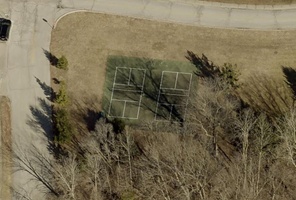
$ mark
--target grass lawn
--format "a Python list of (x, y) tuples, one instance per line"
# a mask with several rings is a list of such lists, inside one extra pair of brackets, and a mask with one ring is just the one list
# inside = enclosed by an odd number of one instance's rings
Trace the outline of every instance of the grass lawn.
[[(240, 80), (242, 84), (243, 94), (246, 99), (265, 106), (272, 105), (265, 101), (273, 100), (275, 106), (284, 104), (282, 96), (287, 95), (282, 70), (282, 66), (296, 67), (296, 31), (273, 31), (229, 30), (197, 27), (117, 16), (103, 14), (85, 13), (73, 13), (61, 19), (52, 33), (51, 52), (58, 57), (65, 55), (69, 62), (69, 71), (65, 73), (52, 67), (51, 76), (60, 80), (66, 80), (68, 87), (68, 92), (71, 97), (71, 109), (74, 113), (75, 120), (83, 126), (85, 122), (89, 122), (96, 113), (101, 110), (108, 58), (113, 55), (118, 55), (130, 57), (143, 57), (156, 60), (188, 62), (185, 51), (190, 50), (199, 55), (203, 53), (216, 64), (221, 65), (226, 62), (236, 63), (241, 74)], [(57, 83), (52, 80), (52, 88), (57, 89)]]

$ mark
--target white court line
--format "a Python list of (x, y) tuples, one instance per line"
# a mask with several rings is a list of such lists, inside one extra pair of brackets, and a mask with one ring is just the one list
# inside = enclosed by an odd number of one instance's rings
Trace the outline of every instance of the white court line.
[(115, 83), (116, 86), (122, 86), (131, 87), (135, 85), (130, 85), (119, 83)]
[[(139, 87), (142, 87), (143, 90), (144, 82), (143, 80), (145, 80), (146, 70), (147, 69), (141, 69), (141, 71), (143, 71), (142, 85)], [(136, 70), (140, 71), (139, 68), (132, 68), (132, 70)], [(131, 74), (130, 73), (130, 75), (131, 75)], [(130, 76), (130, 78), (131, 78), (131, 77)]]
[(124, 105), (122, 115), (122, 117), (126, 117), (125, 116), (126, 102), (128, 101), (124, 101)]
[(146, 69), (139, 68), (125, 67), (117, 67), (115, 68), (122, 69), (127, 69), (138, 70), (141, 71), (139, 70), (146, 71)]
[(167, 70), (161, 72), (168, 73), (178, 73), (175, 71), (165, 71)]
[[(120, 67), (116, 67), (113, 84), (112, 89), (111, 98), (109, 104), (108, 116), (111, 117), (117, 117), (131, 119), (138, 119), (140, 109), (141, 105), (141, 102), (143, 94), (144, 85), (145, 81), (146, 69), (136, 68)], [(131, 79), (132, 70), (144, 71), (143, 72), (143, 78), (141, 88), (142, 86), (141, 90), (136, 90), (120, 89), (114, 87), (120, 85), (122, 86), (125, 86), (130, 87), (135, 85), (130, 85)], [(138, 93), (140, 94), (140, 98), (139, 101), (130, 100), (114, 99), (114, 92), (116, 92), (117, 91)], [(128, 83), (126, 84), (116, 83), (117, 73), (117, 71), (120, 69), (129, 69), (129, 74)], [(138, 103), (138, 107), (137, 116), (136, 118), (132, 117), (125, 117), (126, 105), (128, 103)], [(122, 114), (121, 116), (114, 116), (110, 115), (112, 104), (113, 101), (120, 102), (124, 102), (124, 104)]]
[(179, 91), (188, 92), (190, 90), (179, 89), (175, 88), (177, 89), (171, 88), (162, 88), (160, 89), (168, 90), (172, 90)]
[[(117, 69), (121, 74), (125, 74), (124, 71), (119, 70), (122, 69), (129, 69), (125, 67), (116, 67), (116, 72), (117, 74)], [(115, 81), (115, 85), (129, 85), (125, 83), (116, 83), (116, 78)]]
[(189, 98), (191, 88), (192, 80), (192, 75), (191, 73), (190, 80), (188, 91), (188, 98), (187, 98), (185, 107), (184, 112), (184, 121), (185, 121), (187, 110)]
[[(161, 89), (170, 89), (168, 88), (164, 88), (162, 87), (163, 75), (166, 73), (177, 74), (177, 72), (175, 71), (162, 71), (161, 81), (160, 88)], [(172, 89), (174, 88), (169, 88)]]
[(177, 85), (178, 75), (179, 73), (177, 72), (175, 80), (174, 88), (175, 90)]
[(161, 93), (161, 95), (164, 94), (162, 95), (175, 96), (184, 97), (188, 97), (189, 95), (190, 94), (184, 95), (179, 94), (167, 93)]
[[(188, 73), (185, 74), (190, 75), (190, 81), (189, 82), (187, 91), (190, 91), (191, 82), (192, 80), (192, 73), (188, 74)], [(177, 89), (177, 88), (176, 87), (176, 89)]]
[[(161, 88), (162, 89), (161, 94), (176, 95), (185, 96), (186, 94), (189, 95), (190, 91), (188, 90), (179, 89), (175, 89)], [(181, 91), (183, 93), (180, 93)], [(178, 91), (179, 93), (177, 93)]]
[(144, 86), (146, 74), (146, 70), (145, 69), (142, 83), (141, 93), (138, 107), (137, 118), (138, 120), (140, 110), (141, 104), (143, 93)]
[[(158, 108), (161, 105), (171, 106), (169, 118), (168, 120), (171, 120), (172, 115), (171, 117), (173, 106), (179, 107), (178, 106), (178, 105), (183, 106), (181, 105), (185, 105), (185, 107), (183, 117), (185, 121), (186, 110), (187, 112), (188, 100), (189, 98), (192, 81), (192, 73), (179, 72), (167, 71), (162, 71), (162, 73), (160, 85), (159, 91), (156, 108), (155, 115), (155, 120), (157, 120)], [(187, 97), (186, 102), (187, 103), (181, 104), (175, 104), (161, 103), (159, 102), (160, 98), (160, 95), (164, 95), (177, 96), (181, 97), (183, 96)], [(164, 73), (176, 73), (176, 77), (175, 81), (174, 88), (163, 88), (162, 85), (163, 81), (163, 77)], [(178, 78), (179, 73), (182, 74), (190, 75), (190, 79), (188, 87), (188, 90), (176, 88), (177, 84)], [(168, 93), (162, 92), (162, 89), (165, 89), (175, 91), (180, 91), (185, 92), (188, 94), (186, 95), (175, 94), (173, 93)]]
[(146, 71), (146, 69), (139, 68), (131, 67), (117, 67), (115, 68), (124, 69), (134, 69)]
[(158, 95), (156, 108), (155, 113), (155, 121), (157, 117), (157, 116), (159, 101), (161, 92), (161, 88), (162, 84), (164, 71), (162, 71), (161, 81), (160, 82), (159, 91)]
[(116, 78), (115, 81), (115, 85), (119, 85), (130, 86), (129, 83), (130, 83), (131, 71), (137, 69), (135, 70), (142, 71), (146, 71), (146, 69), (138, 68), (123, 67), (116, 67), (116, 71), (117, 73), (117, 69), (129, 69), (130, 70), (129, 75), (128, 84), (116, 83)]
[(114, 91), (119, 91), (128, 92), (139, 93), (142, 91), (136, 90), (131, 90), (121, 89), (115, 88)]
[[(176, 109), (177, 108), (183, 106), (180, 104), (172, 104), (160, 103), (160, 105), (163, 105), (170, 106), (170, 110), (169, 119), (159, 119), (155, 118), (156, 121), (171, 121), (172, 116), (172, 112), (174, 105)], [(185, 117), (185, 112), (183, 115), (184, 119)]]
[(137, 118), (127, 117), (118, 116), (114, 115), (109, 115), (109, 117), (119, 118), (132, 120), (134, 119), (138, 119)]
[(162, 71), (165, 73), (176, 73), (185, 74), (189, 75), (193, 73), (186, 72), (182, 72), (172, 71)]
[(130, 69), (129, 73), (128, 86), (130, 85), (131, 76), (132, 70), (130, 67), (129, 71)]
[(134, 103), (138, 103), (139, 101), (128, 100), (116, 99), (112, 99), (112, 101), (123, 102), (124, 101)]
[[(126, 104), (127, 102), (130, 103), (137, 103), (138, 101), (125, 100), (121, 100), (113, 99), (111, 103), (112, 105), (112, 102), (116, 101), (119, 102), (124, 102), (123, 111), (122, 109), (122, 114), (121, 116), (117, 115), (110, 115), (110, 113), (107, 115), (110, 117), (122, 118), (133, 119), (137, 119), (139, 118), (135, 118), (125, 117)], [(111, 108), (111, 105), (110, 106)]]
[[(179, 89), (175, 86), (177, 86), (178, 78), (179, 74), (183, 75), (181, 74), (190, 75), (190, 81), (192, 77), (192, 73), (182, 72), (167, 71), (163, 71), (163, 73), (172, 73), (176, 74), (175, 82), (174, 87), (169, 88), (165, 88), (161, 86), (161, 89), (165, 89), (180, 90), (185, 90), (183, 89)], [(190, 83), (191, 85), (191, 82)]]
[(114, 78), (112, 88), (111, 96), (109, 104), (108, 115), (110, 115), (112, 101), (114, 92), (114, 88), (116, 80), (117, 72), (117, 66), (116, 68)]

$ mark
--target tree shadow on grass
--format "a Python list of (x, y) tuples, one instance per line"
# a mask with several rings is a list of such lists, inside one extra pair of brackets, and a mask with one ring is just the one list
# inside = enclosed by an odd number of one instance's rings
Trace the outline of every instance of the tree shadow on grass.
[(282, 70), (284, 74), (285, 80), (286, 78), (286, 83), (290, 89), (292, 93), (293, 102), (293, 106), (296, 99), (296, 70), (290, 67), (288, 67), (282, 66)]
[(100, 118), (100, 113), (99, 106), (100, 102), (97, 96), (86, 95), (85, 94), (83, 99), (74, 99), (71, 101), (70, 120), (71, 124), (75, 127), (75, 132), (76, 130), (78, 134), (74, 136), (71, 140), (73, 146), (72, 147), (78, 152), (79, 156), (85, 157), (85, 150), (83, 147), (83, 144), (81, 144), (81, 139), (79, 139), (79, 138), (89, 134), (91, 131), (95, 130), (95, 125)]
[(100, 100), (95, 96), (88, 96), (83, 99), (79, 100), (77, 99), (73, 99), (72, 104), (71, 115), (76, 123), (76, 127), (77, 127), (79, 132), (82, 133), (89, 133), (87, 132), (92, 131), (95, 129), (95, 125), (97, 121), (100, 117), (100, 111), (98, 107), (99, 103), (100, 105)]
[(49, 61), (51, 65), (56, 66), (57, 66), (58, 60), (58, 58), (50, 52), (44, 49), (43, 50), (43, 51), (46, 57)]
[(87, 108), (87, 110), (83, 118), (86, 123), (87, 127), (88, 130), (91, 131), (95, 130), (95, 125), (98, 120), (100, 115), (99, 116), (99, 112), (92, 109)]
[(280, 82), (280, 80), (274, 80), (274, 77), (271, 77), (266, 74), (256, 74), (258, 75), (253, 75), (247, 78), (246, 77), (247, 82), (243, 84), (239, 91), (241, 98), (252, 107), (259, 111), (263, 111), (270, 116), (278, 116), (284, 113), (291, 108), (292, 104), (292, 99), (290, 93), (288, 89), (284, 83)]

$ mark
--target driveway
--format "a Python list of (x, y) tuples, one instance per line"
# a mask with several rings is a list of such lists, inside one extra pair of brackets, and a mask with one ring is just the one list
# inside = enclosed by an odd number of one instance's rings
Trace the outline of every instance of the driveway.
[[(50, 78), (49, 63), (44, 53), (44, 50), (49, 50), (51, 27), (57, 19), (67, 13), (79, 10), (83, 10), (121, 15), (155, 20), (210, 27), (227, 28), (276, 30), (285, 29), (296, 29), (296, 7), (259, 7), (247, 6), (227, 5), (208, 3), (201, 3), (195, 5), (147, 0), (35, 0), (28, 0), (24, 1), (20, 0), (0, 0), (0, 17), (5, 15), (12, 20), (13, 24), (9, 41), (6, 43), (0, 43), (0, 95), (6, 95), (11, 99), (12, 117), (12, 127), (13, 141), (24, 149), (33, 144), (42, 150), (44, 154), (48, 154), (47, 145), (47, 133), (50, 132), (50, 110), (48, 106), (47, 93), (46, 91), (50, 85)], [(28, 191), (33, 199), (43, 199), (43, 195), (36, 190), (36, 183), (31, 181), (29, 175), (23, 172), (18, 172), (13, 175), (14, 187), (19, 188), (23, 187)], [(45, 23), (41, 18), (45, 18), (49, 24)]]

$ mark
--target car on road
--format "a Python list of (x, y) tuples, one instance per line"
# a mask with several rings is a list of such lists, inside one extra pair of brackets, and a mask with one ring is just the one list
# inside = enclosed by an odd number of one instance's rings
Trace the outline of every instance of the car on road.
[(9, 34), (11, 25), (11, 21), (10, 20), (1, 18), (0, 21), (0, 40), (5, 41), (7, 41), (9, 38)]

